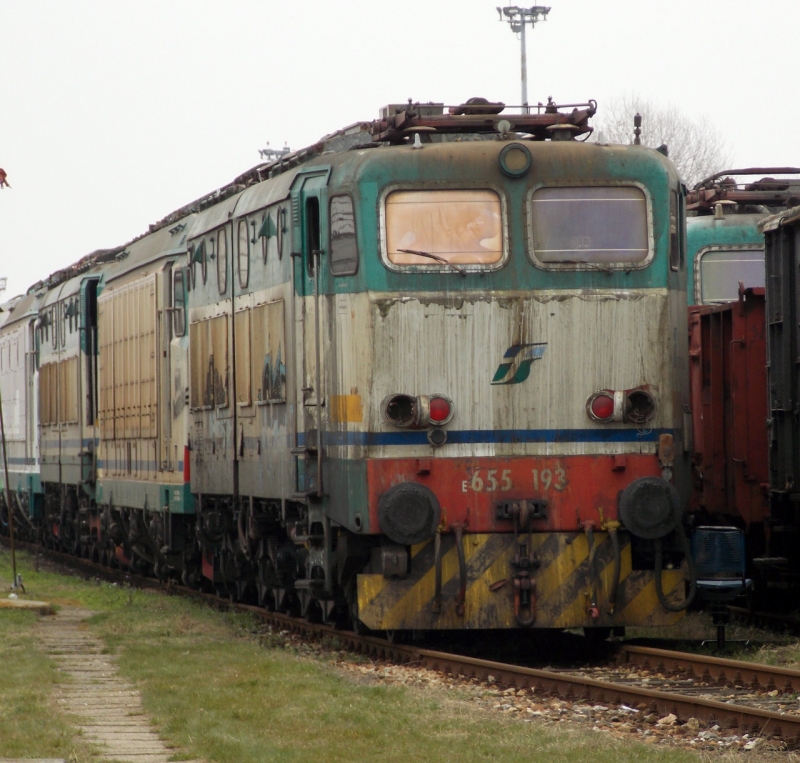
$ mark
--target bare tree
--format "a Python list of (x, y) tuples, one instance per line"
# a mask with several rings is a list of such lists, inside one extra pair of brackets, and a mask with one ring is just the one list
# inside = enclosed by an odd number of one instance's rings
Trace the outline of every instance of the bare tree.
[(731, 164), (731, 153), (718, 129), (705, 119), (691, 117), (672, 104), (662, 105), (639, 95), (630, 93), (601, 102), (595, 122), (595, 136), (604, 142), (629, 144), (633, 142), (634, 117), (638, 112), (642, 117), (642, 144), (652, 147), (667, 146), (670, 158), (674, 163), (688, 187), (708, 176), (724, 169)]

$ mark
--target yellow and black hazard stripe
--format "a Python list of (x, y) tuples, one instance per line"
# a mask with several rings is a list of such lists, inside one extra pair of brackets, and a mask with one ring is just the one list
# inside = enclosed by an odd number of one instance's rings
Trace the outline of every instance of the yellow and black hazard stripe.
[[(462, 615), (456, 606), (461, 586), (461, 577), (455, 536), (448, 534), (441, 537), (441, 605), (436, 607), (435, 543), (433, 539), (412, 548), (411, 571), (407, 578), (386, 578), (380, 574), (358, 575), (359, 618), (369, 627), (378, 630), (415, 629), (507, 628), (519, 627), (514, 610), (515, 534), (475, 534), (462, 536), (462, 545), (466, 566), (466, 593)], [(540, 533), (531, 535), (532, 551), (539, 565), (530, 575), (535, 581), (536, 615), (533, 627), (550, 628), (571, 628), (589, 626), (669, 625), (678, 621), (682, 615), (664, 610), (657, 598), (653, 570), (632, 570), (630, 539), (620, 535), (620, 579), (614, 608), (609, 601), (613, 584), (614, 550), (608, 533), (594, 533), (595, 561), (590, 565), (589, 542), (584, 533)], [(684, 599), (683, 571), (666, 569), (662, 576), (663, 590), (672, 604), (679, 604)], [(589, 609), (596, 602), (597, 617), (593, 618)]]

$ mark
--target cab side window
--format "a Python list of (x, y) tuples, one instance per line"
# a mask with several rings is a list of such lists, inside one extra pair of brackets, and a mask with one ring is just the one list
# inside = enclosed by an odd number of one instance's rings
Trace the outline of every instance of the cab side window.
[(356, 273), (358, 266), (358, 252), (355, 227), (355, 216), (352, 198), (348, 195), (338, 195), (332, 197), (330, 201), (330, 233), (331, 271), (333, 275), (351, 275)]

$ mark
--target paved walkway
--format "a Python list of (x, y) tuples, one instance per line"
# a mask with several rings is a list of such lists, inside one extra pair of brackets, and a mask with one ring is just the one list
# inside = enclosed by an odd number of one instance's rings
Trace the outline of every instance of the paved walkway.
[(142, 706), (140, 696), (135, 687), (119, 677), (113, 659), (103, 653), (104, 643), (91, 635), (83, 621), (92, 614), (89, 610), (64, 605), (57, 614), (39, 620), (38, 633), (49, 654), (56, 662), (59, 669), (72, 679), (59, 685), (55, 693), (55, 699), (66, 712), (79, 719), (78, 728), (82, 731), (84, 738), (96, 745), (107, 760), (141, 763), (167, 763), (174, 752), (154, 732)]

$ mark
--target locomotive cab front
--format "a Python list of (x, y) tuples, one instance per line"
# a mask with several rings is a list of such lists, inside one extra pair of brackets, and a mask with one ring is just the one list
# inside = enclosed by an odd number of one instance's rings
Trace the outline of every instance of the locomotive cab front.
[(680, 183), (669, 161), (650, 149), (559, 141), (525, 141), (503, 136), (494, 140), (423, 142), (363, 149), (331, 171), (317, 209), (330, 209), (327, 233), (334, 252), (335, 200), (344, 192), (354, 201), (350, 220), (357, 265), (341, 276), (324, 255), (300, 271), (321, 348), (302, 386), (323, 385), (326, 403), (305, 422), (319, 449), (305, 459), (305, 491), (323, 485), (318, 501), (363, 566), (342, 561), (338, 571), (362, 623), (377, 630), (542, 627), (604, 628), (674, 623), (685, 602), (681, 519), (689, 483), (683, 418), (686, 404), (685, 283)]

